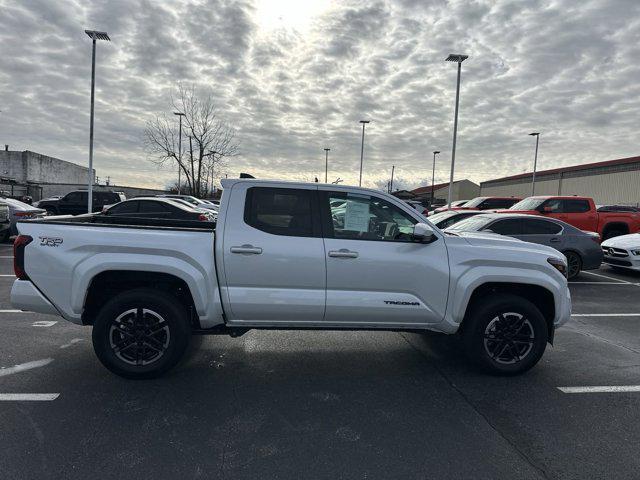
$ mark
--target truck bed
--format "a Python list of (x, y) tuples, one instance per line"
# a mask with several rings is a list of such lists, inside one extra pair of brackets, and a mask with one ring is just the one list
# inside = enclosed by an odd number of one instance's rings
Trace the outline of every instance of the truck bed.
[(59, 225), (77, 225), (101, 227), (102, 226), (130, 228), (183, 230), (204, 231), (215, 231), (216, 222), (206, 222), (194, 220), (184, 220), (153, 218), (125, 217), (110, 217), (105, 215), (87, 214), (74, 216), (69, 215), (63, 216), (54, 216), (42, 219), (32, 220), (25, 220), (20, 222), (56, 224)]

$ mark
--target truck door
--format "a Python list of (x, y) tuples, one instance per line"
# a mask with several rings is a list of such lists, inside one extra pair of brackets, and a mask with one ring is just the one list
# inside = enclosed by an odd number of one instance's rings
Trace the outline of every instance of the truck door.
[(327, 263), (327, 292), (325, 324), (387, 326), (392, 327), (401, 325), (418, 327), (441, 322), (444, 317), (448, 296), (449, 274), (447, 250), (442, 237), (429, 244), (412, 242), (411, 235), (415, 224), (419, 222), (409, 207), (405, 210), (382, 198), (374, 195), (334, 191), (320, 185), (319, 195)]
[(232, 189), (224, 219), (222, 252), (223, 256), (223, 275), (226, 282), (221, 284), (223, 296), (227, 296), (226, 314), (228, 320), (241, 322), (291, 325), (295, 323), (319, 323), (323, 320), (325, 306), (326, 272), (324, 247), (317, 209), (317, 187), (281, 188), (248, 184), (238, 184)]
[(564, 220), (579, 229), (583, 230), (597, 232), (597, 215), (595, 211), (591, 211), (591, 206), (588, 200), (577, 198), (575, 199), (563, 199), (563, 211), (566, 216)]

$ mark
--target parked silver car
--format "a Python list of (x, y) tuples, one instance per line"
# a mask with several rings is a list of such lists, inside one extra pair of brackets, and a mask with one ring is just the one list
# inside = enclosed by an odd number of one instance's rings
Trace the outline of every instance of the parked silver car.
[[(14, 199), (6, 198), (0, 198), (0, 204), (8, 205), (9, 211), (10, 227), (9, 236), (17, 235), (16, 221), (20, 220), (36, 218), (42, 218), (46, 215), (46, 210), (35, 207)], [(8, 237), (4, 240), (4, 241), (8, 240)]]
[(599, 234), (592, 232), (585, 232), (557, 219), (547, 218), (524, 214), (492, 213), (494, 214), (480, 214), (461, 221), (446, 229), (447, 232), (466, 231), (480, 231), (499, 234), (517, 238), (524, 241), (550, 246), (561, 252), (566, 256), (568, 265), (568, 278), (574, 278), (582, 270), (598, 269), (603, 259)]

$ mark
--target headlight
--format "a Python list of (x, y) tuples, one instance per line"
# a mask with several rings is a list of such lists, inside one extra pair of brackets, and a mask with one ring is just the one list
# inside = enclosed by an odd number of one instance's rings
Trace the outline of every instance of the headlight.
[(548, 263), (559, 271), (563, 276), (567, 277), (567, 266), (566, 261), (551, 257), (547, 259)]
[(632, 249), (631, 252), (632, 254), (637, 256), (640, 255), (640, 249)]

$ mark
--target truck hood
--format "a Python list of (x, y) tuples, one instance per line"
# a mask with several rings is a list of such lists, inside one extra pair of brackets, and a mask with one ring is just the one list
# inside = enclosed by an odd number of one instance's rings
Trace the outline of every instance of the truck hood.
[(455, 232), (458, 236), (462, 238), (471, 245), (482, 247), (499, 247), (514, 249), (520, 249), (532, 252), (532, 251), (545, 254), (557, 258), (565, 257), (559, 252), (551, 247), (546, 246), (523, 241), (518, 239), (493, 233), (479, 232)]
[(631, 234), (614, 237), (604, 241), (602, 244), (603, 247), (613, 247), (629, 249), (630, 248), (640, 248), (640, 234), (636, 233), (635, 234)]

